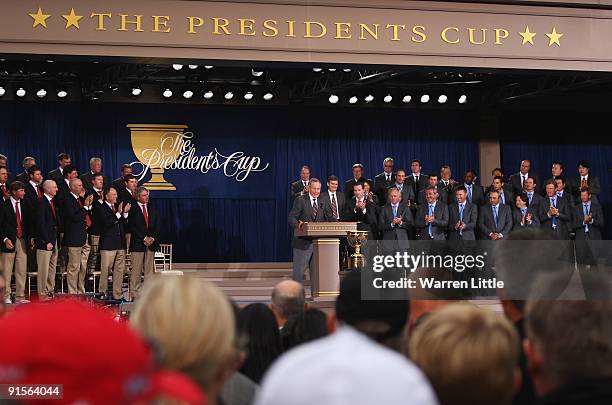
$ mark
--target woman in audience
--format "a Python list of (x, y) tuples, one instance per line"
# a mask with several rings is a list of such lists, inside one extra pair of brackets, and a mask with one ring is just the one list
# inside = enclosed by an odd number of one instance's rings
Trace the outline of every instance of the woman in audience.
[(234, 319), (229, 301), (219, 288), (210, 283), (182, 276), (176, 277), (157, 277), (147, 283), (141, 296), (135, 305), (130, 321), (135, 329), (159, 347), (161, 354), (161, 361), (165, 368), (182, 372), (190, 377), (206, 392), (209, 404), (217, 404), (220, 390), (226, 380), (237, 368), (239, 361), (235, 346), (235, 330)]
[(262, 377), (269, 367), (282, 352), (282, 347), (280, 335), (274, 315), (267, 305), (256, 303), (247, 306), (241, 310), (238, 316), (238, 321), (240, 332), (248, 337), (247, 352), (247, 357), (240, 371), (242, 373), (257, 383), (260, 383)]
[(285, 351), (299, 345), (328, 335), (327, 324), (327, 315), (322, 311), (315, 308), (311, 308), (299, 314), (290, 317), (286, 323), (281, 333), (282, 337), (283, 347)]

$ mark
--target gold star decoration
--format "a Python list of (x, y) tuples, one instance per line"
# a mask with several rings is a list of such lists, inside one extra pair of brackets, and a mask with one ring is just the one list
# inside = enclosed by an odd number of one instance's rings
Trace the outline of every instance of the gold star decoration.
[(519, 32), (519, 33), (522, 37), (522, 45), (524, 45), (528, 43), (532, 45), (534, 45), (534, 44), (533, 40), (536, 35), (536, 33), (534, 32), (530, 32), (530, 30), (528, 26), (527, 25), (524, 32)]
[(76, 15), (74, 8), (71, 8), (70, 14), (66, 15), (62, 15), (62, 16), (66, 21), (66, 29), (67, 29), (73, 25), (76, 29), (80, 29), (79, 22), (79, 20), (83, 18), (83, 16)]
[(548, 46), (552, 46), (554, 44), (558, 45), (556, 46), (561, 46), (559, 41), (560, 39), (564, 34), (556, 32), (556, 28), (554, 27), (553, 26), (552, 33), (548, 34), (548, 33), (545, 35), (549, 37), (549, 42)]
[(45, 28), (47, 28), (46, 21), (50, 16), (51, 15), (44, 14), (41, 8), (39, 6), (37, 13), (28, 13), (30, 17), (32, 17), (34, 21), (33, 24), (33, 28), (34, 28), (40, 25), (44, 27)]

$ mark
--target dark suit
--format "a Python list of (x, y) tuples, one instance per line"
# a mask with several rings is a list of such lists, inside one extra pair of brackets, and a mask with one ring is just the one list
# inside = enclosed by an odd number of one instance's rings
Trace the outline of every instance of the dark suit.
[[(504, 186), (503, 190), (503, 201), (502, 199), (502, 194), (501, 192), (499, 196), (500, 200), (499, 199), (500, 203), (504, 202), (503, 203), (511, 208), (515, 205), (515, 195), (509, 190), (507, 190)], [(485, 197), (485, 202), (488, 204), (490, 200), (489, 197), (490, 191), (492, 190), (488, 191)]]
[(469, 197), (469, 191), (468, 187), (465, 183), (461, 183), (466, 189), (468, 197), (467, 201), (468, 201), (477, 206), (482, 206), (485, 202), (485, 195), (483, 187), (479, 185), (473, 183), (471, 189), (472, 187), (472, 198), (470, 202)]
[(374, 177), (374, 186), (373, 191), (378, 197), (379, 204), (384, 205), (387, 200), (387, 192), (389, 188), (395, 184), (395, 173), (391, 173), (389, 182), (386, 178), (387, 174), (383, 172)]
[[(298, 221), (307, 222), (323, 222), (334, 221), (331, 207), (327, 201), (322, 201), (320, 195), (316, 200), (318, 209), (315, 217), (314, 214), (310, 194), (305, 194), (294, 199), (292, 208), (288, 216), (288, 221), (289, 225), (292, 229), (297, 230)], [(312, 241), (300, 238), (294, 235), (293, 242), (293, 279), (301, 283), (303, 282), (304, 271), (309, 267), (310, 260), (312, 256)]]
[(100, 254), (100, 292), (106, 294), (108, 286), (108, 275), (113, 273), (113, 299), (121, 299), (122, 291), (122, 284), (125, 267), (125, 240), (123, 232), (123, 226), (124, 218), (121, 213), (113, 212), (113, 209), (105, 202), (97, 206), (95, 215), (97, 219), (100, 232), (100, 240), (99, 244)]
[(591, 201), (589, 212), (593, 215), (592, 223), (588, 224), (588, 232), (586, 232), (586, 228), (583, 222), (585, 214), (584, 213), (584, 206), (582, 202), (574, 206), (574, 227), (576, 234), (576, 240), (602, 240), (601, 230), (604, 229), (604, 219), (602, 207), (599, 203)]
[[(433, 213), (435, 220), (432, 224), (432, 235), (434, 240), (445, 240), (445, 231), (447, 230), (449, 222), (449, 214), (447, 205), (437, 200)], [(421, 228), (420, 232), (419, 239), (426, 240), (431, 239), (428, 230), (428, 224), (425, 223), (425, 217), (429, 212), (429, 205), (427, 202), (418, 207), (415, 220), (416, 227)]]
[[(569, 234), (570, 230), (573, 226), (572, 221), (572, 215), (571, 208), (566, 199), (562, 198), (556, 197), (556, 206), (559, 211), (559, 215), (553, 222), (553, 218), (548, 216), (548, 211), (551, 205), (550, 199), (547, 195), (541, 203), (539, 216), (541, 227), (545, 229), (554, 230), (560, 239), (569, 239)], [(552, 227), (555, 222), (556, 229)]]
[(362, 183), (369, 182), (372, 191), (374, 191), (373, 189), (372, 182), (371, 180), (364, 177), (362, 177), (357, 181), (353, 178), (349, 180), (344, 183), (344, 191), (347, 203), (354, 195), (354, 188), (353, 190), (354, 185), (358, 183)]
[(58, 188), (58, 193), (57, 191), (56, 198), (57, 200), (60, 205), (62, 204), (63, 200), (70, 196), (70, 190), (69, 186), (66, 182), (63, 178), (59, 180), (55, 180)]
[[(54, 292), (58, 249), (58, 236), (61, 217), (59, 210), (54, 201), (51, 202), (44, 196), (39, 202), (36, 211), (36, 234), (35, 238), (37, 271), (37, 285), (38, 292), (41, 297)], [(46, 249), (49, 243), (53, 245), (51, 250)]]
[[(599, 202), (598, 198), (601, 191), (600, 183), (599, 179), (595, 176), (589, 174), (587, 180), (587, 184), (589, 189), (592, 196), (592, 200)], [(570, 190), (573, 192), (574, 196), (575, 203), (580, 202), (580, 195), (581, 179), (581, 175), (571, 180), (570, 185)]]
[(465, 226), (460, 235), (460, 230), (455, 229), (455, 225), (460, 221), (460, 213), (459, 204), (455, 202), (448, 205), (449, 211), (448, 240), (475, 240), (475, 229), (477, 228), (478, 212), (478, 207), (474, 204), (470, 203), (466, 200), (463, 215), (463, 222)]
[(346, 203), (343, 219), (343, 221), (352, 222), (359, 222), (356, 229), (364, 231), (368, 231), (368, 239), (374, 239), (374, 233), (377, 229), (376, 205), (366, 199), (365, 212), (364, 214), (362, 210), (356, 210), (356, 198), (354, 197)]
[(409, 187), (413, 189), (413, 195), (418, 196), (421, 190), (425, 189), (428, 185), (428, 176), (421, 173), (419, 177), (418, 184), (415, 180), (414, 176), (411, 172), (411, 174), (407, 176), (405, 182)]
[[(337, 212), (338, 216), (338, 220), (341, 220), (343, 215), (346, 203), (344, 192), (343, 194), (337, 190), (335, 194), (336, 198)], [(328, 190), (320, 193), (320, 199), (328, 204), (330, 208), (333, 212), (332, 206), (332, 202)]]
[(81, 247), (85, 245), (87, 241), (86, 219), (87, 211), (71, 193), (61, 201), (61, 211), (63, 216), (64, 232), (64, 238), (61, 245), (68, 247)]
[(123, 217), (118, 218), (106, 202), (97, 205), (94, 215), (97, 219), (100, 235), (99, 250), (114, 250), (125, 249), (125, 239), (123, 233)]
[[(407, 205), (408, 201), (411, 201), (411, 205), (416, 204), (416, 198), (411, 187), (404, 183), (402, 186), (400, 203), (403, 205)], [(385, 202), (388, 203), (389, 201), (388, 195), (389, 189), (394, 188), (399, 189), (398, 185), (394, 183), (386, 190), (385, 195)]]
[[(437, 188), (438, 194), (438, 202), (442, 202), (442, 203), (447, 205), (449, 202), (449, 195), (445, 188)], [(424, 189), (419, 192), (418, 199), (418, 204), (421, 205), (427, 204), (426, 195), (426, 193), (427, 189)]]
[(113, 180), (112, 185), (117, 191), (118, 192), (122, 189), (126, 187), (125, 184), (123, 177), (116, 178), (118, 179)]
[[(519, 172), (514, 174), (513, 174), (509, 177), (508, 182), (511, 186), (512, 190), (511, 190), (514, 195), (515, 195), (519, 194), (523, 192), (523, 187), (521, 184), (521, 173)], [(537, 176), (531, 173), (526, 174), (528, 177), (532, 177), (535, 179), (536, 187), (540, 186), (539, 180)], [(537, 193), (537, 188), (536, 191)]]
[[(91, 181), (93, 174), (91, 171), (86, 172), (88, 173), (83, 174), (79, 177), (82, 181), (83, 186), (87, 191), (91, 191), (93, 188)], [(110, 187), (110, 183), (109, 179), (105, 176), (103, 174), (103, 189)]]
[(402, 222), (400, 225), (391, 225), (394, 218), (392, 203), (387, 203), (382, 207), (378, 217), (378, 225), (382, 232), (382, 240), (409, 240), (410, 230), (413, 225), (413, 216), (410, 209), (405, 205), (400, 202), (397, 208), (397, 217), (401, 218)]
[[(302, 193), (304, 190), (305, 185), (301, 179), (292, 182), (291, 185), (291, 190), (290, 201), (292, 201), (296, 198), (302, 195)], [(306, 185), (308, 185), (308, 181), (306, 181)]]
[(57, 183), (59, 187), (59, 183), (63, 178), (63, 173), (59, 168), (52, 170), (47, 174), (46, 179), (53, 180)]
[(19, 181), (25, 184), (29, 182), (29, 175), (27, 171), (27, 170), (22, 172), (15, 177), (14, 181)]
[[(513, 224), (513, 231), (518, 229), (527, 228), (539, 228), (540, 226), (539, 215), (538, 211), (540, 207), (536, 205), (535, 207), (528, 207), (526, 212), (525, 217), (530, 214), (532, 221), (530, 225), (526, 220), (523, 219), (523, 215), (520, 209), (516, 207), (512, 210)], [(523, 224), (520, 223), (523, 222)]]
[(39, 206), (39, 202), (42, 198), (42, 186), (40, 186), (41, 195), (40, 199), (37, 191), (32, 184), (28, 181), (25, 185), (25, 192), (24, 203), (27, 207), (28, 211), (32, 213), (32, 217), (37, 219), (36, 212)]
[[(141, 285), (141, 277), (144, 271), (145, 282), (153, 275), (155, 269), (154, 262), (155, 251), (159, 250), (160, 228), (160, 217), (158, 212), (150, 203), (146, 205), (148, 221), (148, 226), (144, 215), (144, 211), (136, 201), (129, 210), (128, 222), (131, 233), (130, 244), (129, 248), (131, 257), (132, 269), (130, 275), (130, 290), (131, 298), (133, 299), (138, 297)], [(147, 247), (144, 243), (145, 237), (150, 237), (154, 239), (153, 244)]]
[[(4, 253), (12, 253), (16, 250), (7, 250), (3, 241), (7, 237), (12, 243), (15, 246), (17, 238), (17, 222), (15, 210), (12, 203), (10, 198), (0, 204), (0, 243), (0, 251)], [(28, 241), (32, 236), (32, 231), (31, 226), (32, 222), (28, 211), (22, 199), (19, 204), (21, 209), (22, 239)]]
[(480, 212), (479, 221), (479, 228), (484, 239), (491, 239), (490, 234), (493, 233), (500, 233), (505, 239), (511, 231), (513, 226), (511, 210), (509, 206), (501, 204), (501, 201), (498, 205), (498, 213), (497, 226), (495, 223), (493, 213), (493, 207), (489, 204), (483, 206)]
[(525, 193), (528, 197), (528, 204), (527, 202), (528, 207), (532, 209), (533, 213), (535, 213), (537, 217), (538, 215), (539, 217), (539, 207), (543, 201), (544, 199), (542, 196), (535, 191), (534, 190), (531, 199), (531, 201), (529, 201), (529, 196), (526, 191)]
[[(28, 241), (32, 234), (30, 226), (31, 222), (30, 214), (22, 200), (19, 202), (22, 234), (20, 239), (18, 239), (17, 218), (12, 200), (10, 198), (0, 204), (0, 267), (3, 271), (4, 277), (6, 281), (6, 291), (3, 298), (6, 299), (10, 297), (11, 291), (11, 280), (14, 268), (17, 299), (25, 299), (25, 282), (27, 270), (27, 250), (29, 245)], [(14, 248), (10, 250), (5, 247), (4, 240), (7, 237), (12, 243)]]

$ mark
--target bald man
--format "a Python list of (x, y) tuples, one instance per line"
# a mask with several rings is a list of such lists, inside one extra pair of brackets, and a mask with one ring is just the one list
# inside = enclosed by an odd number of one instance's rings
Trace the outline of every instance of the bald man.
[(282, 329), (289, 317), (299, 314), (305, 310), (305, 296), (302, 284), (292, 280), (283, 280), (276, 285), (272, 292), (272, 301), (270, 307), (275, 316), (279, 329)]

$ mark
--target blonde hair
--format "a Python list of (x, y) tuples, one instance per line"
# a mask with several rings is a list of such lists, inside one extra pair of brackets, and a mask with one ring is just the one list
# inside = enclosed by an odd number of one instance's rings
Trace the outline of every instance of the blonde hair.
[(427, 375), (437, 394), (441, 405), (509, 404), (512, 400), (514, 389), (514, 372), (518, 359), (518, 338), (514, 327), (502, 316), (467, 303), (454, 303), (440, 309), (432, 314), (416, 327), (410, 339), (409, 347), (410, 357)]
[(210, 283), (185, 276), (155, 277), (146, 283), (143, 293), (136, 302), (130, 321), (134, 328), (145, 337), (160, 345), (163, 367), (184, 373), (190, 377), (206, 391), (216, 381), (219, 372), (235, 355), (235, 320), (229, 300), (220, 289)]

